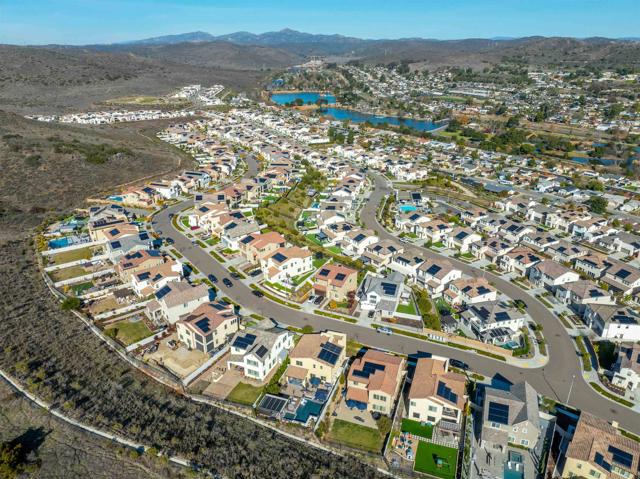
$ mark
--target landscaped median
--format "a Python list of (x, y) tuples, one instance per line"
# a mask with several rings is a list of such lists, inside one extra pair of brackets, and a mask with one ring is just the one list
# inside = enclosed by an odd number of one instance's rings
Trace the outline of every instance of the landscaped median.
[(323, 310), (316, 309), (315, 311), (314, 309), (314, 314), (315, 314), (328, 317), (334, 319), (336, 319), (344, 321), (351, 323), (357, 323), (357, 320), (354, 318), (340, 315), (323, 311)]
[(213, 250), (209, 252), (211, 256), (213, 256), (217, 261), (221, 263), (225, 263), (227, 261), (223, 257)]
[(372, 328), (376, 329), (380, 327), (386, 327), (394, 333), (422, 340), (429, 342), (463, 350), (476, 352), (477, 354), (492, 358), (497, 360), (506, 362), (507, 361), (506, 357), (498, 354), (478, 349), (473, 347), (455, 343), (450, 341), (444, 342), (433, 339), (423, 334), (413, 332), (387, 326), (388, 325), (380, 325), (372, 324)]
[(594, 382), (590, 382), (591, 387), (595, 389), (599, 393), (604, 396), (610, 399), (628, 407), (633, 407), (634, 405), (633, 403), (614, 394), (607, 391), (601, 387), (598, 383)]
[(259, 291), (267, 298), (273, 301), (288, 307), (299, 310), (301, 309), (300, 305), (286, 301), (260, 288), (256, 284), (251, 284), (250, 287), (255, 290)]

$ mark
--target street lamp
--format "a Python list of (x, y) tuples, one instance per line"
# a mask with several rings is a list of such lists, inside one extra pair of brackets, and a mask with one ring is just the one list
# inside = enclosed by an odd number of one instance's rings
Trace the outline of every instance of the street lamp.
[(572, 379), (566, 402), (567, 405), (569, 405), (570, 396), (572, 391), (572, 389), (574, 382), (575, 378), (575, 374), (573, 374), (572, 377)]

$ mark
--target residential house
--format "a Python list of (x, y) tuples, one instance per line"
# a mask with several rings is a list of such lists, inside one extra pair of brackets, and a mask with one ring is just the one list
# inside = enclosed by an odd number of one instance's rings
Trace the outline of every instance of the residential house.
[(264, 278), (270, 282), (291, 283), (293, 278), (311, 271), (313, 267), (312, 260), (312, 254), (309, 250), (295, 246), (288, 247), (280, 247), (260, 260), (261, 268)]
[(442, 421), (460, 425), (463, 417), (467, 398), (465, 390), (466, 380), (464, 375), (449, 371), (449, 359), (431, 357), (431, 358), (418, 358), (407, 399), (408, 404), (407, 417), (418, 422), (424, 422), (436, 425)]
[(230, 355), (227, 362), (228, 369), (236, 369), (242, 372), (245, 377), (261, 382), (265, 380), (277, 366), (284, 362), (289, 350), (294, 346), (293, 335), (290, 331), (277, 329), (273, 330), (267, 330), (252, 328), (247, 328), (246, 330), (237, 332), (231, 343)]
[(142, 250), (121, 256), (114, 268), (116, 272), (124, 283), (131, 281), (131, 276), (139, 271), (146, 270), (164, 263), (166, 259), (164, 255), (159, 250)]
[(558, 286), (577, 281), (581, 278), (578, 273), (552, 260), (543, 260), (533, 265), (529, 270), (529, 279), (532, 284), (538, 287), (543, 287), (553, 292)]
[(239, 328), (239, 320), (234, 311), (234, 306), (224, 302), (208, 302), (201, 305), (191, 312), (181, 316), (176, 323), (177, 332), (179, 340), (189, 348), (211, 354), (219, 350), (226, 345)]
[(145, 297), (150, 295), (161, 289), (168, 283), (174, 281), (179, 281), (182, 279), (183, 265), (179, 262), (171, 258), (166, 258), (166, 261), (161, 264), (151, 266), (150, 268), (137, 271), (131, 276), (131, 282), (132, 288), (139, 297)]
[(156, 323), (166, 322), (173, 326), (183, 315), (191, 312), (201, 305), (209, 301), (210, 295), (209, 290), (206, 284), (201, 284), (197, 286), (192, 286), (188, 283), (184, 281), (173, 281), (168, 283), (155, 293), (155, 299), (147, 303), (145, 309), (148, 317)]
[(582, 411), (571, 440), (565, 454), (564, 459), (560, 464), (562, 467), (561, 478), (578, 478), (611, 479), (616, 478), (637, 479), (640, 459), (640, 443), (621, 434), (621, 432), (606, 421), (587, 412)]
[(255, 264), (260, 264), (260, 261), (268, 256), (280, 248), (284, 248), (286, 244), (285, 238), (278, 232), (273, 231), (266, 233), (253, 233), (249, 234), (240, 240), (238, 244), (238, 248), (248, 262)]
[(404, 251), (404, 247), (398, 242), (391, 240), (384, 240), (366, 247), (364, 252), (361, 256), (362, 261), (366, 264), (372, 265), (378, 270), (389, 264), (389, 263), (395, 255), (401, 255)]
[(522, 382), (513, 385), (507, 390), (490, 387), (483, 388), (480, 398), (482, 410), (481, 437), (480, 447), (489, 450), (493, 449), (505, 452), (508, 444), (512, 444), (531, 449), (535, 448), (540, 435), (540, 428), (538, 398), (536, 391), (526, 382)]
[(587, 304), (599, 304), (614, 305), (615, 301), (611, 293), (599, 287), (589, 280), (580, 280), (578, 281), (569, 283), (558, 286), (555, 290), (555, 297), (564, 303), (569, 305), (572, 309), (580, 315), (584, 314)]
[(480, 241), (482, 237), (469, 228), (461, 227), (457, 227), (448, 235), (446, 244), (448, 248), (457, 249), (461, 253), (466, 253), (472, 244)]
[(595, 279), (601, 278), (606, 270), (611, 266), (611, 263), (606, 256), (596, 253), (592, 253), (575, 259), (574, 268), (578, 271), (583, 273)]
[(334, 301), (339, 303), (347, 301), (351, 297), (355, 297), (358, 284), (358, 271), (339, 264), (326, 264), (319, 269), (315, 276), (313, 288), (316, 295), (323, 296), (330, 301)]
[(367, 273), (357, 293), (360, 308), (364, 311), (374, 311), (381, 314), (384, 317), (391, 317), (394, 315), (401, 298), (404, 295), (410, 295), (409, 293), (405, 293), (404, 276), (397, 272), (393, 272), (386, 277), (375, 276), (371, 273)]
[(362, 255), (367, 247), (378, 242), (378, 237), (373, 230), (353, 229), (345, 234), (342, 241), (342, 252), (351, 256), (358, 256)]
[(334, 383), (340, 376), (346, 357), (347, 338), (345, 334), (331, 331), (302, 335), (298, 342), (289, 354), (290, 363), (284, 375), (289, 383), (306, 387), (315, 379), (327, 383)]
[(520, 335), (520, 331), (525, 325), (527, 315), (503, 301), (489, 301), (480, 303), (473, 304), (465, 311), (461, 315), (462, 322), (466, 326), (475, 334), (477, 338), (486, 343), (498, 345), (502, 345), (507, 342), (512, 341)]
[(392, 415), (394, 402), (402, 383), (402, 378), (405, 362), (403, 358), (379, 351), (368, 349), (363, 356), (354, 360), (347, 377), (347, 389), (346, 398), (347, 404), (351, 403), (368, 411), (388, 415)]
[(613, 375), (611, 379), (612, 384), (630, 391), (636, 390), (640, 385), (640, 343), (627, 343), (619, 345), (617, 359), (612, 368)]
[(447, 287), (451, 282), (461, 278), (462, 271), (454, 267), (452, 263), (445, 259), (429, 259), (423, 262), (419, 267), (417, 273), (417, 282), (423, 286), (429, 292), (432, 297), (439, 297), (443, 294)]
[(522, 276), (526, 276), (530, 268), (542, 260), (542, 258), (534, 251), (527, 247), (516, 247), (499, 258), (499, 265), (502, 270), (509, 272), (516, 272)]
[(619, 305), (590, 304), (585, 308), (584, 319), (585, 324), (597, 334), (600, 338), (618, 342), (629, 341), (640, 341), (640, 319), (637, 313), (633, 309)]
[(460, 306), (464, 307), (473, 304), (497, 300), (497, 290), (484, 278), (473, 278), (461, 278), (451, 282), (448, 287), (443, 296), (446, 301), (455, 306)]
[(153, 245), (153, 241), (147, 232), (144, 232), (133, 235), (124, 237), (118, 240), (108, 241), (105, 245), (105, 252), (112, 263), (117, 263), (121, 257), (138, 251), (151, 249)]
[(624, 296), (629, 296), (634, 294), (640, 290), (640, 269), (620, 261), (610, 259), (611, 266), (605, 270), (603, 277), (601, 279), (602, 282), (608, 285), (610, 290), (621, 293)]

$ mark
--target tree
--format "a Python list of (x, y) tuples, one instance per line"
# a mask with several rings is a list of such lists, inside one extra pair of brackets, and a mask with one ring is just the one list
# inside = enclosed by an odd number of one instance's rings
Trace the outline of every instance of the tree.
[(608, 203), (606, 199), (600, 196), (592, 196), (587, 203), (591, 211), (595, 213), (601, 214), (605, 213), (607, 209)]
[(62, 303), (61, 306), (63, 310), (75, 310), (79, 309), (81, 304), (81, 300), (79, 298), (75, 297), (68, 297), (70, 298), (66, 298)]

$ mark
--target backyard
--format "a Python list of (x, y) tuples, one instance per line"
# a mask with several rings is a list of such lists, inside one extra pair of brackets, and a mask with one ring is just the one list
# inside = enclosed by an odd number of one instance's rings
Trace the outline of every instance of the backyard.
[(121, 321), (110, 325), (105, 328), (105, 333), (114, 338), (126, 346), (133, 344), (143, 339), (152, 335), (153, 333), (142, 320), (137, 321)]
[(402, 419), (401, 428), (402, 432), (406, 432), (416, 436), (425, 438), (426, 439), (431, 439), (432, 437), (433, 426), (428, 424), (424, 424), (424, 425), (417, 421), (406, 418)]
[(48, 273), (53, 282), (57, 282), (81, 276), (88, 274), (85, 268), (81, 266), (73, 266), (71, 267), (65, 268)]
[(263, 391), (263, 388), (240, 382), (234, 388), (225, 399), (229, 400), (229, 401), (250, 406), (254, 404)]
[(328, 435), (329, 439), (346, 445), (352, 447), (361, 449), (376, 453), (381, 451), (385, 437), (376, 429), (352, 423), (344, 420), (336, 419), (333, 423), (332, 427)]
[(396, 311), (396, 312), (404, 314), (417, 315), (418, 315), (418, 313), (414, 304), (412, 300), (407, 304), (398, 304)]
[(53, 264), (64, 264), (84, 259), (87, 260), (91, 258), (93, 254), (92, 247), (87, 247), (64, 252), (51, 255), (49, 258), (49, 262)]
[(457, 449), (420, 441), (417, 449), (414, 470), (445, 479), (454, 479), (456, 475), (457, 457), (458, 453)]

